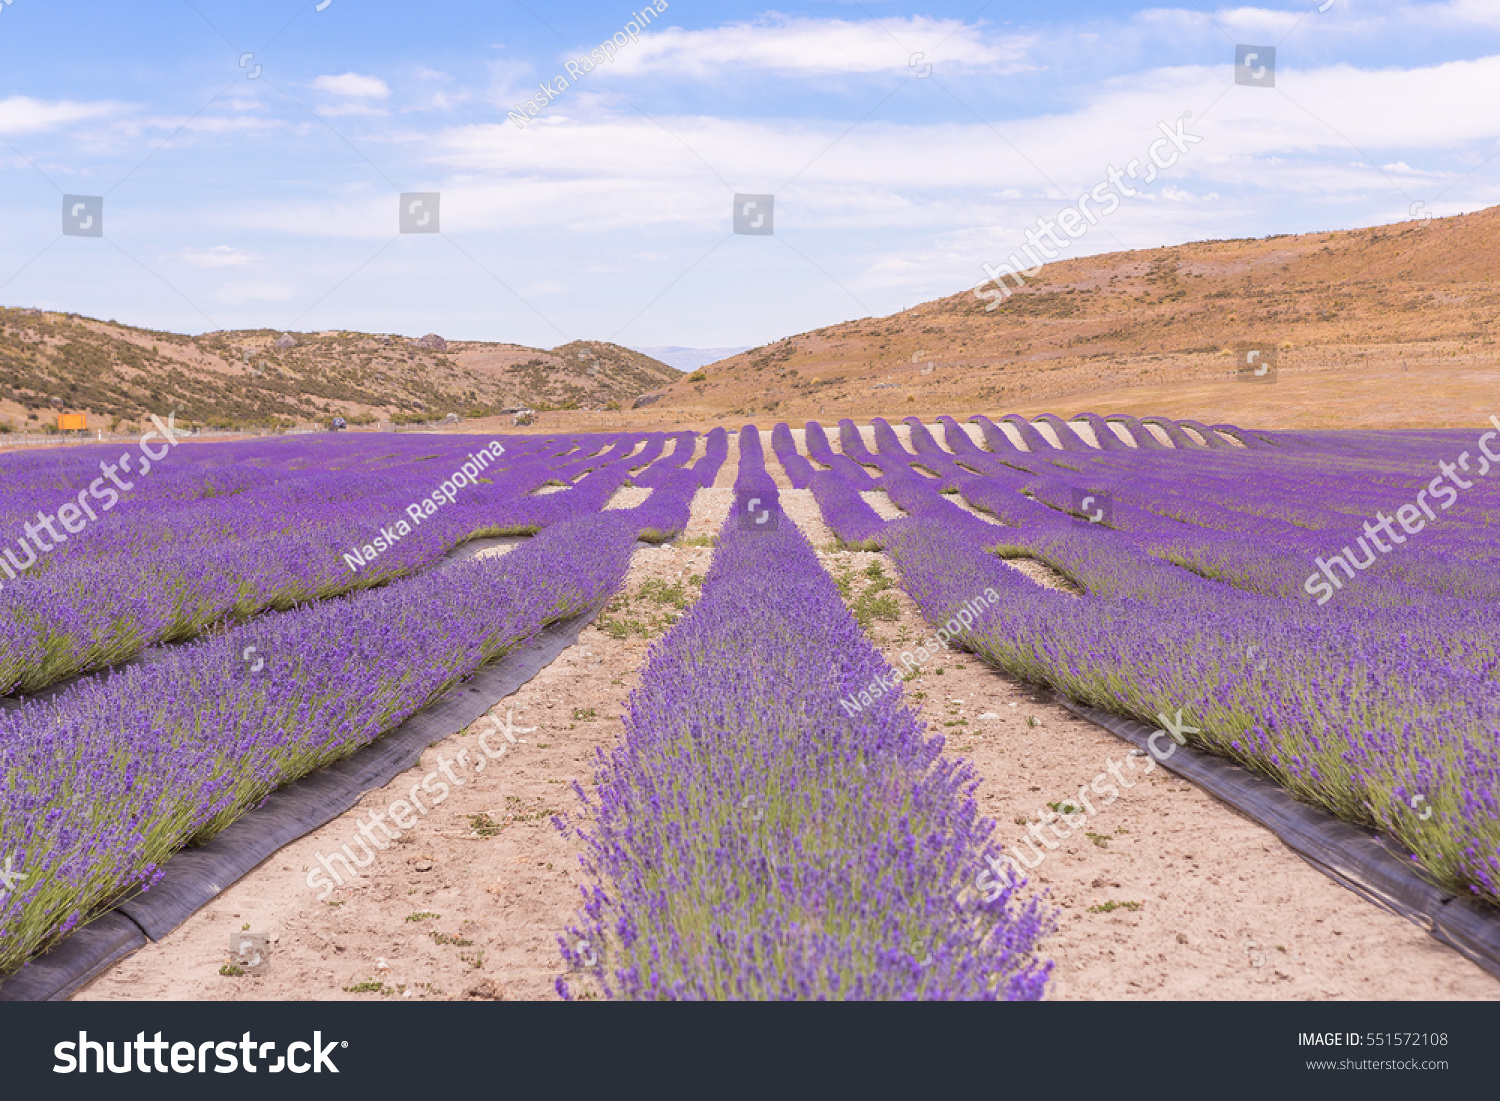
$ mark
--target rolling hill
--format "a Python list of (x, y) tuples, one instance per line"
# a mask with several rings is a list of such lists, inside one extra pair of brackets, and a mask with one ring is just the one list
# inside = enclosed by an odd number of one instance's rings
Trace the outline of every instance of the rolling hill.
[[(179, 409), (179, 421), (209, 425), (287, 427), (342, 415), (354, 423), (428, 421), (453, 413), (498, 425), (501, 410), (524, 406), (544, 411), (537, 430), (617, 428), (869, 416), (1097, 411), (1163, 415), (1265, 427), (1433, 427), (1482, 423), (1499, 408), (1500, 206), (1465, 215), (1364, 229), (1191, 244), (1054, 261), (1004, 298), (992, 287), (967, 290), (896, 314), (827, 326), (742, 352), (686, 375), (645, 354), (604, 342), (574, 342), (549, 351), (517, 345), (354, 333), (218, 332), (192, 337), (37, 310), (0, 309), (0, 423), (38, 429), (60, 411), (86, 412), (91, 426), (132, 428), (150, 413)], [(1251, 350), (1274, 366), (1258, 378), (1244, 370)]]
[(176, 410), (181, 423), (223, 427), (290, 427), (342, 415), (352, 423), (426, 421), (453, 413), (476, 418), (515, 407), (581, 409), (627, 406), (639, 394), (680, 377), (679, 372), (646, 355), (607, 342), (573, 342), (548, 351), (516, 345), (343, 332), (283, 333), (268, 330), (216, 332), (194, 337), (153, 331), (61, 313), (0, 308), (0, 424), (37, 430), (54, 424), (57, 411), (89, 414), (89, 427), (131, 429), (150, 416)]
[[(654, 394), (653, 412), (692, 422), (728, 416), (781, 419), (990, 411), (1147, 413), (1275, 427), (1429, 426), (1480, 423), (1500, 406), (1496, 337), (1500, 330), (1500, 206), (1467, 215), (1358, 230), (1192, 244), (1055, 261), (1004, 299), (991, 285), (987, 299), (970, 289), (891, 316), (847, 322), (792, 336), (714, 363)], [(1275, 366), (1258, 378), (1242, 370), (1251, 349)]]

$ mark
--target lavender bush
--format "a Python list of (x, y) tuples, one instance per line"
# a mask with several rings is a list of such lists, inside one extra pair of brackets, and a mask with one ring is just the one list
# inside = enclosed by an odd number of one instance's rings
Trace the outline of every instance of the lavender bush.
[[(1317, 557), (1355, 546), (1356, 559), (1375, 558), (1362, 525), (1431, 489), (1433, 476), (1474, 444), (1474, 433), (1271, 434), (1219, 429), (1247, 446), (1197, 447), (1190, 451), (1109, 445), (1104, 452), (1032, 452), (1021, 474), (1010, 442), (983, 478), (964, 470), (936, 482), (911, 472), (911, 456), (878, 429), (883, 486), (908, 518), (888, 523), (866, 520), (857, 530), (894, 556), (904, 585), (931, 623), (944, 623), (968, 596), (989, 586), (1002, 596), (964, 641), (999, 667), (1087, 702), (1159, 725), (1158, 715), (1186, 714), (1199, 746), (1233, 757), (1307, 800), (1399, 840), (1434, 880), (1500, 903), (1500, 648), (1495, 641), (1494, 522), (1500, 518), (1500, 481), (1476, 455), (1462, 498), (1444, 503), (1440, 521), (1387, 554), (1320, 608), (1304, 585)], [(997, 557), (1035, 557), (1085, 589), (1082, 599), (1042, 588), (1007, 568)], [(850, 489), (813, 486), (830, 525), (846, 525)], [(1109, 495), (1108, 519), (1090, 524), (1078, 510), (1083, 492)], [(1006, 526), (984, 525), (943, 497), (954, 490)], [(953, 461), (982, 470), (981, 461), (950, 433)], [(998, 428), (978, 417), (988, 441), (1000, 444)], [(929, 441), (914, 431), (919, 454)]]
[[(240, 621), (268, 609), (282, 609), (372, 587), (429, 566), (458, 544), (474, 537), (530, 533), (569, 517), (595, 511), (649, 453), (629, 457), (644, 437), (591, 438), (602, 446), (597, 456), (562, 458), (563, 443), (515, 442), (468, 485), (457, 489), (452, 503), (413, 526), (406, 509), (430, 495), (485, 442), (477, 437), (276, 440), (181, 448), (107, 513), (0, 588), (0, 692), (34, 692), (68, 675), (117, 663), (155, 643), (190, 638), (217, 621)], [(0, 532), (17, 532), (40, 510), (54, 510), (99, 477), (99, 463), (115, 451), (90, 447), (69, 450), (46, 466), (39, 455), (0, 456)], [(413, 528), (364, 566), (352, 568), (346, 555), (386, 538), (402, 520)], [(582, 479), (569, 493), (531, 496), (545, 483)]]
[[(736, 508), (725, 526), (699, 602), (651, 653), (641, 687), (631, 696), (624, 745), (597, 760), (594, 798), (577, 788), (589, 815), (576, 828), (590, 879), (577, 925), (560, 940), (564, 957), (590, 990), (621, 999), (816, 998), (1039, 998), (1052, 965), (1037, 958), (1037, 943), (1051, 928), (1050, 912), (1012, 887), (987, 904), (965, 889), (997, 848), (988, 841), (994, 824), (977, 814), (972, 767), (942, 756), (942, 738), (930, 737), (902, 702), (893, 672), (862, 634), (804, 537), (783, 515), (755, 439), (744, 436)], [(838, 703), (878, 682), (891, 686), (855, 716)], [(751, 497), (778, 513), (774, 525), (743, 523)], [(559, 979), (559, 993), (573, 997), (575, 987)]]
[(0, 972), (13, 968), (135, 887), (148, 887), (173, 851), (220, 829), (274, 788), (375, 740), (481, 665), (522, 644), (549, 622), (598, 608), (619, 588), (638, 538), (652, 531), (672, 533), (686, 522), (692, 473), (679, 472), (638, 508), (560, 521), (504, 558), (471, 560), (372, 590), (261, 618), (170, 653), (159, 662), (85, 680), (51, 700), (0, 711), (0, 837), (25, 885), (0, 900)]

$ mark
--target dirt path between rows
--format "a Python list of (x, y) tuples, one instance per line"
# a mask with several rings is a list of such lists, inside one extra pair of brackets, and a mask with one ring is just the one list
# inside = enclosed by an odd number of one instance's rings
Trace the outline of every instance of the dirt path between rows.
[[(489, 713), (502, 728), (509, 717), (516, 743), (479, 772), (456, 764), (460, 751), (479, 759), (478, 738), (492, 726), (485, 720), (427, 750), (418, 766), (362, 800), (356, 808), (278, 853), (167, 937), (115, 966), (77, 995), (76, 999), (435, 999), (552, 998), (561, 960), (556, 940), (576, 909), (581, 878), (576, 852), (551, 823), (553, 814), (578, 810), (574, 781), (590, 788), (593, 755), (618, 743), (624, 702), (637, 683), (650, 638), (660, 638), (680, 608), (647, 595), (610, 610), (544, 671)], [(690, 544), (716, 534), (729, 507), (732, 490), (700, 490), (681, 543), (636, 551), (624, 591), (691, 592), (690, 577), (707, 573), (713, 548)], [(402, 835), (354, 877), (330, 856), (345, 845), (362, 860), (358, 822), (388, 808), (441, 766), (445, 760), (464, 783)], [(223, 975), (231, 939), (244, 932), (272, 937), (264, 974)], [(323, 898), (306, 880), (321, 871), (320, 852), (346, 881)], [(602, 628), (610, 624), (629, 633), (617, 639)], [(501, 734), (485, 734), (491, 747), (504, 744)]]
[[(620, 602), (540, 675), (490, 712), (497, 725), (510, 719), (516, 744), (479, 772), (455, 764), (463, 750), (472, 762), (486, 721), (431, 748), (418, 767), (362, 800), (358, 808), (278, 853), (172, 934), (115, 966), (75, 997), (79, 999), (551, 999), (561, 966), (557, 938), (575, 912), (581, 879), (576, 850), (552, 825), (553, 814), (578, 810), (573, 782), (589, 787), (593, 756), (618, 744), (625, 701), (637, 683), (648, 647), (695, 594), (694, 576), (707, 574), (712, 551), (704, 538), (717, 533), (731, 505), (735, 447), (717, 486), (698, 493), (683, 541), (637, 552)], [(1130, 746), (966, 655), (934, 657), (906, 687), (908, 699), (953, 753), (973, 761), (982, 779), (979, 803), (1008, 849), (1017, 846), (1026, 828), (1114, 763), (1130, 783), (1079, 832), (1047, 849), (1031, 880), (1059, 909), (1059, 931), (1044, 947), (1057, 966), (1050, 997), (1064, 999), (1497, 999), (1500, 983), (1405, 920), (1370, 905), (1303, 862), (1268, 831), (1142, 758), (1129, 763)], [(446, 760), (465, 783), (365, 867), (322, 897), (307, 881), (346, 842), (357, 855), (358, 822), (406, 796)], [(882, 554), (836, 551), (809, 492), (791, 490), (772, 459), (787, 515), (807, 533), (833, 577), (845, 578), (851, 601), (880, 583), (866, 572), (877, 563), (892, 581), (895, 571)], [(907, 597), (893, 585), (866, 600), (890, 619), (871, 618), (871, 634), (893, 665), (930, 633)], [(231, 939), (245, 931), (270, 937), (269, 961), (261, 974), (223, 974)]]

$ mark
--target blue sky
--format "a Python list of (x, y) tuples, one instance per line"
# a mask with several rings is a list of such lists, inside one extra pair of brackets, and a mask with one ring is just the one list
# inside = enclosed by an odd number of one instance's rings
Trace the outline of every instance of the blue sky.
[[(1354, 227), (1477, 209), (1500, 202), (1500, 1), (1293, 0), (1266, 7), (1137, 6), (1120, 3), (829, 3), (778, 7), (671, 0), (645, 25), (642, 4), (359, 0), (164, 1), (143, 5), (63, 0), (9, 0), (0, 20), (0, 304), (62, 308), (160, 329), (354, 329), (553, 346), (571, 339), (607, 339), (634, 346), (737, 347), (969, 289), (1025, 242), (1026, 227), (1067, 207), (1190, 113), (1193, 142), (1172, 166), (1071, 243), (1070, 255), (1209, 239)], [(62, 235), (63, 195), (104, 196), (103, 237)], [(440, 192), (440, 234), (397, 232), (403, 192)], [(774, 194), (774, 235), (732, 233), (735, 194)], [(1274, 88), (1235, 83), (1238, 45), (1277, 47)], [(567, 66), (610, 40), (601, 64)]]

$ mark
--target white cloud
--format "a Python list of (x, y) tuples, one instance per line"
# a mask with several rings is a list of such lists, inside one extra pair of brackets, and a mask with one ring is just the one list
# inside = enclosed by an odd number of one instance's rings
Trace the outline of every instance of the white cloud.
[(0, 101), (0, 133), (23, 134), (40, 132), (64, 126), (71, 123), (98, 119), (118, 114), (127, 109), (125, 105), (107, 101), (83, 102), (38, 100), (27, 96), (12, 96)]
[(241, 205), (223, 212), (221, 226), (227, 230), (310, 238), (348, 237), (375, 239), (383, 230), (388, 237), (397, 217), (394, 203), (384, 204), (389, 208), (383, 225), (379, 220), (380, 214), (372, 200), (362, 200), (354, 208), (347, 200), (324, 206), (295, 201), (272, 201)]
[(314, 89), (345, 97), (383, 99), (390, 95), (390, 87), (380, 78), (349, 72), (341, 75), (320, 75), (312, 81), (310, 86)]
[[(1344, 64), (1314, 70), (1280, 69), (1275, 91), (1232, 87), (1197, 127), (1214, 139), (1201, 148), (1218, 150), (1228, 143), (1237, 152), (1263, 155), (1350, 151), (1350, 143), (1367, 152), (1399, 149), (1408, 162), (1417, 151), (1442, 149), (1500, 138), (1500, 100), (1492, 92), (1500, 83), (1499, 56), (1409, 69), (1361, 69)], [(1141, 121), (1175, 115), (1173, 108), (1205, 105), (1226, 89), (1221, 68), (1175, 69), (1167, 82), (1150, 73), (1123, 81), (1076, 119), (1094, 129), (1109, 119), (1138, 128)]]
[[(1241, 43), (1272, 44), (1281, 42), (1295, 29), (1343, 39), (1398, 40), (1413, 33), (1460, 28), (1500, 28), (1500, 6), (1492, 0), (1451, 0), (1436, 3), (1426, 0), (1336, 0), (1323, 12), (1319, 0), (1305, 0), (1306, 7), (1281, 10), (1246, 5), (1209, 10), (1194, 4), (1190, 7), (1147, 8), (1134, 14), (1130, 21), (1138, 26), (1164, 30), (1211, 29), (1233, 34)], [(1298, 43), (1294, 39), (1286, 48), (1291, 49)]]
[(1435, 6), (1420, 5), (1423, 15), (1429, 18), (1462, 25), (1475, 25), (1487, 27), (1500, 27), (1500, 7), (1492, 0), (1451, 0), (1447, 4)]
[(424, 103), (403, 109), (403, 113), (418, 110), (433, 110), (446, 111), (451, 110), (459, 104), (465, 101), (467, 97), (462, 95), (456, 96), (450, 96), (444, 93), (435, 93)]
[(1208, 12), (1195, 6), (1191, 11), (1184, 8), (1168, 8), (1146, 9), (1134, 17), (1142, 23), (1172, 26), (1205, 25), (1216, 24), (1225, 31), (1234, 33), (1243, 42), (1249, 44), (1250, 38), (1257, 34), (1276, 35), (1276, 41), (1289, 32), (1310, 12), (1316, 14), (1315, 8), (1297, 11), (1277, 10), (1245, 6)]
[(295, 288), (290, 284), (265, 280), (229, 281), (221, 287), (215, 296), (219, 301), (231, 304), (238, 304), (261, 301), (287, 301), (295, 294)]
[(252, 258), (240, 250), (228, 245), (219, 245), (204, 249), (188, 246), (175, 256), (180, 261), (198, 267), (216, 268), (223, 267), (241, 267), (251, 263)]
[(208, 115), (193, 117), (168, 116), (150, 118), (143, 121), (148, 126), (174, 133), (180, 130), (187, 132), (219, 133), (281, 130), (285, 124), (280, 120), (247, 116), (243, 115), (231, 117)]
[(987, 69), (999, 73), (1022, 71), (1038, 67), (1026, 57), (1031, 38), (1022, 36), (986, 37), (980, 25), (921, 17), (857, 21), (803, 18), (771, 15), (754, 22), (735, 23), (701, 30), (650, 26), (638, 40), (618, 49), (609, 72), (638, 75), (663, 73), (698, 78), (711, 77), (731, 68), (815, 74), (853, 74), (898, 71), (912, 73), (911, 56), (920, 52), (927, 63)]
[[(1146, 159), (1149, 144), (1161, 136), (1157, 124), (1194, 111), (1187, 132), (1203, 138), (1160, 183), (1196, 194), (1213, 190), (1291, 186), (1296, 191), (1318, 179), (1359, 193), (1392, 185), (1371, 166), (1343, 167), (1361, 153), (1396, 152), (1409, 167), (1386, 174), (1419, 183), (1434, 176), (1454, 152), (1500, 140), (1500, 100), (1486, 91), (1500, 85), (1499, 57), (1406, 70), (1361, 70), (1346, 66), (1280, 73), (1276, 92), (1227, 85), (1223, 66), (1155, 70), (1105, 82), (1080, 106), (1064, 114), (1008, 120), (990, 125), (966, 122), (867, 122), (846, 133), (844, 122), (660, 116), (652, 121), (624, 115), (572, 116), (560, 102), (549, 116), (519, 131), (509, 123), (454, 127), (435, 134), (432, 156), (464, 181), (450, 186), (452, 215), (481, 230), (518, 223), (588, 230), (670, 223), (707, 229), (723, 223), (729, 191), (771, 192), (794, 180), (778, 201), (778, 223), (801, 217), (806, 224), (933, 225), (970, 215), (1001, 199), (1068, 198), (1104, 179), (1108, 167)], [(1274, 157), (1295, 162), (1271, 166)]]
[(390, 113), (385, 109), (362, 103), (345, 103), (334, 105), (320, 105), (314, 108), (317, 114), (327, 117), (362, 116), (386, 117)]
[(1210, 192), (1200, 195), (1172, 185), (1161, 187), (1159, 194), (1161, 198), (1170, 202), (1185, 203), (1211, 202), (1218, 199), (1218, 193)]
[[(1194, 112), (1189, 131), (1203, 137), (1179, 164), (1069, 250), (1081, 254), (1189, 240), (1393, 221), (1408, 217), (1409, 199), (1435, 198), (1500, 142), (1500, 106), (1486, 90), (1500, 85), (1500, 57), (1399, 69), (1295, 66), (1284, 57), (1275, 92), (1234, 86), (1228, 63), (1152, 69), (1075, 85), (1056, 112), (981, 110), (988, 124), (965, 112), (864, 121), (850, 131), (846, 114), (809, 107), (798, 119), (656, 114), (650, 121), (577, 88), (523, 132), (493, 113), (484, 124), (390, 130), (378, 140), (421, 143), (402, 179), (444, 193), (444, 230), (484, 256), (484, 233), (506, 233), (529, 254), (497, 272), (564, 325), (620, 323), (696, 260), (717, 248), (654, 309), (688, 329), (698, 324), (686, 307), (713, 278), (772, 279), (786, 297), (775, 324), (790, 328), (824, 322), (816, 312), (850, 306), (814, 269), (786, 250), (728, 235), (731, 193), (776, 191), (777, 231), (876, 311), (972, 286), (982, 261), (1000, 262), (1024, 240), (1023, 229), (1039, 216), (1051, 217), (1114, 166), (1145, 158), (1160, 122)], [(236, 238), (244, 228), (322, 242), (338, 238), (373, 242), (342, 254), (330, 282), (361, 263), (394, 232), (394, 199), (361, 182), (324, 202), (271, 195), (228, 213), (196, 239)], [(606, 304), (576, 305), (580, 291), (609, 280), (629, 284), (640, 299), (620, 318)], [(418, 251), (432, 243), (413, 237), (365, 271), (372, 283), (404, 265), (450, 263)], [(293, 294), (283, 283), (245, 281), (222, 289), (223, 301), (281, 301)], [(1440, 213), (1469, 208), (1496, 174), (1490, 168), (1444, 196)], [(986, 90), (956, 81), (954, 92), (987, 109)], [(331, 108), (380, 111), (367, 100)], [(453, 90), (429, 83), (417, 98)]]
[[(1412, 199), (1434, 196), (1465, 171), (1453, 162), (1478, 163), (1500, 139), (1500, 103), (1484, 89), (1500, 86), (1499, 57), (1409, 69), (1282, 69), (1275, 92), (1226, 84), (1227, 65), (1151, 70), (1100, 82), (1070, 111), (993, 122), (868, 121), (849, 131), (844, 121), (659, 116), (652, 120), (559, 102), (550, 115), (519, 130), (509, 124), (462, 125), (434, 133), (428, 155), (449, 172), (433, 181), (445, 193), (445, 227), (456, 232), (532, 230), (584, 235), (683, 234), (703, 251), (727, 230), (731, 192), (777, 192), (777, 231), (790, 241), (850, 232), (880, 234), (868, 247), (843, 244), (830, 261), (856, 271), (840, 278), (859, 294), (885, 286), (941, 294), (966, 278), (975, 255), (955, 241), (914, 259), (910, 240), (972, 227), (995, 230), (987, 255), (1018, 247), (1024, 225), (1059, 208), (1134, 158), (1144, 162), (1161, 123), (1194, 112), (1187, 131), (1204, 139), (1088, 240), (1087, 252), (1150, 246), (1166, 241), (1253, 234), (1266, 222), (1265, 194), (1297, 201), (1314, 228), (1403, 218)], [(1477, 175), (1445, 196), (1448, 203), (1474, 210), (1488, 175)]]

